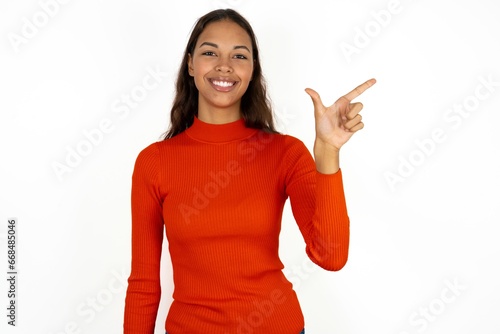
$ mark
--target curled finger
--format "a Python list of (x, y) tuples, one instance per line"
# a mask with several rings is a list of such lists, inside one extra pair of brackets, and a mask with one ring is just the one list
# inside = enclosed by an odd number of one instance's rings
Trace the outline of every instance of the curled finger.
[(363, 104), (359, 102), (354, 103), (350, 104), (350, 106), (349, 110), (346, 115), (348, 119), (354, 119), (359, 113), (363, 108)]

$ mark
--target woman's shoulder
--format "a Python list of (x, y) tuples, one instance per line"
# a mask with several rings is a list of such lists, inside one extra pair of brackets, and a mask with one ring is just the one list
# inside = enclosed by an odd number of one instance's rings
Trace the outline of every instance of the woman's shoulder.
[(176, 146), (175, 142), (177, 141), (175, 136), (172, 138), (166, 139), (153, 142), (149, 144), (145, 147), (140, 150), (138, 155), (138, 159), (152, 159), (159, 156), (160, 154), (166, 150), (168, 150), (173, 147)]
[(292, 162), (303, 157), (309, 157), (311, 154), (309, 150), (302, 140), (294, 136), (289, 134), (273, 133), (271, 134), (267, 133), (266, 135), (256, 140), (260, 141), (260, 146), (264, 147), (269, 144), (273, 152), (276, 152), (276, 156), (284, 162)]
[(154, 163), (158, 158), (159, 153), (158, 146), (158, 142), (153, 142), (155, 143), (152, 143), (140, 150), (136, 158), (135, 164), (136, 168), (146, 165), (150, 165)]
[(302, 140), (292, 135), (288, 134), (277, 134), (279, 140), (286, 149), (303, 151), (307, 151), (307, 147), (306, 146)]
[(180, 145), (182, 145), (184, 135), (182, 133), (170, 138), (164, 139), (151, 143), (141, 150), (140, 154), (144, 152), (144, 154), (151, 154), (155, 153), (157, 154), (166, 150), (168, 150), (176, 147)]

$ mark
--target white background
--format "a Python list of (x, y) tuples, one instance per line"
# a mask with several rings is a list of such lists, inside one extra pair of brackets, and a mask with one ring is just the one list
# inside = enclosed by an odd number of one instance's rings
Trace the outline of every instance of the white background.
[[(332, 273), (313, 267), (306, 257), (301, 239), (288, 207), (283, 220), (281, 251), (286, 273), (297, 289), (306, 319), (307, 334), (329, 334), (500, 333), (500, 312), (499, 171), (500, 42), (499, 3), (492, 0), (308, 1), (283, 2), (258, 0), (124, 1), (24, 1), (2, 0), (0, 6), (0, 85), (0, 175), (1, 267), (7, 272), (6, 221), (12, 216), (18, 218), (18, 327), (7, 326), (7, 281), (0, 282), (1, 332), (54, 334), (87, 333), (121, 334), (126, 281), (130, 267), (130, 185), (133, 164), (139, 151), (159, 138), (167, 128), (175, 77), (190, 30), (198, 17), (217, 7), (234, 7), (252, 23), (260, 43), (263, 65), (281, 132), (300, 137), (311, 149), (314, 136), (312, 103), (303, 90), (308, 86), (317, 90), (328, 104), (372, 76), (379, 82), (358, 99), (364, 103), (364, 128), (343, 148), (341, 162), (351, 222), (350, 258), (343, 271)], [(170, 262), (166, 252), (163, 261), (163, 295), (156, 332), (161, 334), (172, 291)], [(55, 173), (54, 164), (65, 164), (71, 149), (86, 153), (63, 173)], [(134, 107), (125, 107), (125, 95), (135, 96)], [(104, 121), (106, 133), (99, 137), (95, 132)], [(145, 79), (156, 88), (147, 90), (141, 86)], [(85, 133), (94, 133), (94, 144), (90, 145)], [(147, 79), (151, 72), (157, 71), (157, 81)]]

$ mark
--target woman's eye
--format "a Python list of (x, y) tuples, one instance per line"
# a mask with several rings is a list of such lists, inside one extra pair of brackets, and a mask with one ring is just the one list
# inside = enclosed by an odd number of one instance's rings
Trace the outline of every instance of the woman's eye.
[(207, 51), (207, 52), (202, 53), (202, 55), (210, 56), (214, 56), (215, 54), (215, 53), (211, 51)]
[(235, 58), (240, 59), (249, 59), (244, 55), (235, 55)]

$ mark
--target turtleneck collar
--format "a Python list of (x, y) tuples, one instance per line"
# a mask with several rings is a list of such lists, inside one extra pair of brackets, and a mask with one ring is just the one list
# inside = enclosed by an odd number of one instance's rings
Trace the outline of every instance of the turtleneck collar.
[(245, 122), (243, 118), (241, 118), (233, 122), (221, 124), (213, 124), (200, 121), (195, 115), (193, 124), (185, 131), (188, 136), (199, 141), (213, 143), (224, 143), (234, 141), (242, 140), (251, 136), (258, 132), (258, 129), (248, 128), (245, 126)]

